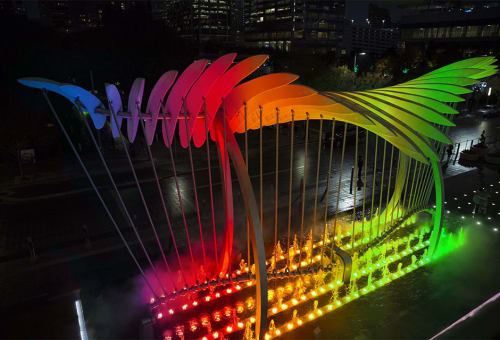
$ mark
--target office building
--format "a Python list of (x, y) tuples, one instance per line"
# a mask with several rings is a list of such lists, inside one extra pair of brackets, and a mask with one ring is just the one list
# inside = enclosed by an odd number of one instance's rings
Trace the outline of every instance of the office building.
[(303, 0), (248, 0), (245, 6), (245, 38), (247, 46), (262, 48), (270, 48), (285, 51), (306, 51), (312, 53), (323, 53), (336, 50), (343, 38), (343, 32), (345, 8), (345, 1)]
[(447, 1), (435, 1), (430, 4), (412, 7), (410, 14), (401, 19), (401, 39), (404, 46), (417, 46), (425, 49), (446, 48), (460, 49), (464, 57), (483, 55), (500, 55), (500, 1), (462, 1), (451, 4)]
[(206, 41), (231, 41), (235, 33), (232, 26), (236, 23), (236, 18), (232, 16), (233, 0), (171, 0), (167, 2), (167, 17), (166, 24), (182, 37), (188, 39), (196, 40), (201, 42)]

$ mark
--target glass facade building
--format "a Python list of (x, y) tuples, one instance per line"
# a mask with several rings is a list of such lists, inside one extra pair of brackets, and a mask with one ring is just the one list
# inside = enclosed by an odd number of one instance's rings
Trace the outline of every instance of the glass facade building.
[(416, 7), (412, 9), (412, 14), (403, 17), (401, 21), (401, 39), (405, 45), (412, 45), (423, 46), (427, 48), (442, 47), (448, 46), (457, 48), (462, 50), (465, 57), (475, 55), (497, 55), (500, 51), (500, 2), (473, 2), (467, 1), (459, 2), (454, 6), (442, 1), (436, 1), (432, 6), (422, 7)]
[(201, 41), (229, 41), (233, 39), (235, 31), (231, 28), (235, 24), (236, 19), (233, 15), (234, 2), (231, 0), (171, 0), (166, 2), (166, 12), (167, 14), (166, 23), (181, 36), (185, 38)]
[(328, 52), (336, 49), (339, 43), (343, 38), (343, 32), (345, 8), (345, 1), (301, 0), (250, 0), (245, 3), (245, 37), (247, 45), (254, 47), (275, 49), (287, 52), (293, 50), (307, 50), (314, 53)]

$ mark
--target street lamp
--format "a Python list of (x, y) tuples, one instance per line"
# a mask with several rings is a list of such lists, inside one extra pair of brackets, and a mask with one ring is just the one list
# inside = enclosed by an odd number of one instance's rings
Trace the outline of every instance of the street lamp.
[(355, 53), (354, 56), (354, 64), (353, 69), (356, 74), (357, 71), (357, 55), (364, 56), (362, 55), (366, 55), (366, 52), (358, 52), (360, 53)]

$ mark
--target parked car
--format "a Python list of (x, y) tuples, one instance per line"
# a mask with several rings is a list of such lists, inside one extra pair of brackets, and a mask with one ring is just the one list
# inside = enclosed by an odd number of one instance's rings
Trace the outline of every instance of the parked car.
[(486, 106), (477, 110), (478, 115), (483, 118), (490, 118), (499, 116), (500, 112), (499, 107), (496, 105), (495, 105), (489, 104), (491, 105), (486, 105)]

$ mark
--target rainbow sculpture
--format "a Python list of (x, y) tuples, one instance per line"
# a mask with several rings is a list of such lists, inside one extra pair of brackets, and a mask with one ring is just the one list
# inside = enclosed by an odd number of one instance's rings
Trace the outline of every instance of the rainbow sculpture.
[[(224, 241), (217, 270), (220, 285), (220, 278), (230, 278), (221, 283), (233, 287), (225, 289), (222, 295), (229, 295), (256, 284), (256, 297), (235, 305), (227, 310), (228, 326), (218, 330), (206, 326), (207, 317), (187, 323), (196, 337), (203, 326), (207, 333), (202, 339), (217, 338), (243, 330), (247, 340), (252, 338), (251, 324), (255, 323), (255, 336), (269, 338), (278, 336), (322, 315), (363, 294), (368, 292), (426, 263), (434, 255), (439, 253), (438, 246), (444, 236), (442, 232), (442, 204), (444, 195), (438, 145), (451, 143), (441, 126), (453, 126), (451, 116), (458, 112), (448, 104), (463, 101), (460, 95), (471, 92), (467, 87), (480, 79), (497, 73), (494, 57), (471, 58), (442, 67), (413, 80), (401, 84), (374, 90), (347, 92), (318, 92), (306, 86), (292, 83), (299, 77), (288, 73), (269, 74), (241, 83), (248, 76), (258, 69), (267, 59), (266, 55), (251, 56), (233, 65), (236, 54), (232, 53), (221, 57), (211, 63), (207, 60), (199, 60), (189, 65), (179, 76), (177, 71), (166, 71), (153, 87), (146, 106), (142, 105), (145, 79), (139, 77), (133, 82), (125, 109), (117, 87), (112, 84), (105, 84), (106, 105), (94, 95), (81, 87), (39, 78), (23, 78), (18, 80), (23, 85), (59, 94), (71, 101), (82, 113), (89, 115), (96, 129), (103, 129), (109, 115), (113, 137), (121, 137), (122, 120), (126, 120), (127, 139), (132, 143), (136, 138), (139, 125), (143, 124), (145, 139), (150, 146), (153, 142), (157, 126), (161, 125), (164, 144), (170, 149), (177, 128), (181, 146), (190, 150), (191, 141), (197, 148), (207, 143), (208, 133), (217, 144), (223, 169), (225, 222)], [(344, 122), (375, 134), (399, 150), (398, 169), (392, 196), (384, 211), (369, 215), (372, 223), (376, 219), (377, 233), (367, 235), (358, 227), (363, 223), (353, 219), (348, 242), (337, 241), (337, 233), (332, 235), (325, 231), (321, 240), (294, 246), (292, 258), (300, 253), (298, 263), (291, 269), (290, 247), (287, 264), (277, 271), (277, 249), (274, 250), (274, 261), (265, 253), (258, 208), (244, 160), (233, 134), (301, 120), (327, 120)], [(408, 235), (403, 252), (395, 245), (391, 259), (375, 261), (353, 257), (353, 251), (380, 238), (379, 227), (381, 232), (389, 233), (408, 224), (406, 218), (414, 212), (404, 208), (400, 201), (403, 190), (408, 181), (409, 164), (412, 160), (429, 167), (436, 194), (432, 223)], [(318, 255), (315, 250), (329, 243), (352, 260), (352, 277), (369, 276), (367, 286), (360, 292), (349, 283), (351, 276), (341, 279), (337, 273), (331, 274), (331, 282), (317, 284), (306, 294), (304, 289), (288, 301), (269, 298), (267, 287), (268, 278), (295, 272), (301, 275), (300, 269), (318, 263), (324, 273), (323, 250)], [(242, 266), (236, 275), (231, 269), (234, 224), (230, 160), (231, 158), (242, 192), (249, 223), (255, 267), (251, 272), (249, 266)], [(276, 315), (293, 306), (305, 303), (310, 299), (315, 300), (313, 312), (302, 319), (295, 313), (290, 321), (277, 327), (273, 320), (266, 326), (268, 314)], [(372, 283), (372, 273), (381, 268), (389, 272), (388, 266), (403, 256), (412, 256), (411, 264), (404, 269), (399, 264), (396, 273), (385, 273), (381, 279)], [(349, 286), (348, 294), (319, 308), (316, 298), (328, 291), (338, 290), (342, 285)], [(158, 319), (165, 319), (176, 311), (158, 304), (154, 298)], [(231, 282), (231, 276), (247, 274), (246, 284)], [(202, 301), (194, 300), (189, 304), (183, 304), (181, 311), (196, 308)], [(218, 299), (213, 290), (202, 299), (207, 303)], [(211, 286), (208, 281), (203, 285), (192, 283), (200, 292)], [(427, 247), (425, 254), (418, 261), (413, 253)], [(154, 294), (167, 304), (165, 292), (158, 294), (152, 289)], [(183, 326), (175, 330), (182, 339), (186, 332)], [(268, 273), (268, 263), (272, 263), (274, 273)], [(278, 302), (268, 309), (268, 302), (274, 299)], [(301, 263), (304, 252), (310, 261)], [(424, 239), (425, 230), (429, 231), (428, 239)], [(244, 318), (238, 318), (246, 312), (250, 313)], [(220, 320), (223, 315), (211, 316)]]

